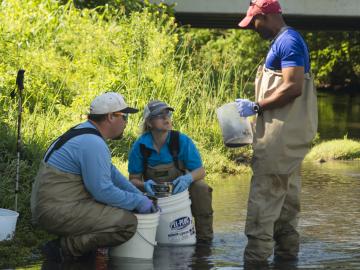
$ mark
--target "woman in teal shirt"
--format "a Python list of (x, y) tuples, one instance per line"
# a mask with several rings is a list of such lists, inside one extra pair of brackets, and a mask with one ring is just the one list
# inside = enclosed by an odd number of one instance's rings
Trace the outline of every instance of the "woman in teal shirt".
[(143, 133), (132, 146), (129, 156), (129, 178), (134, 185), (150, 194), (154, 194), (154, 184), (166, 182), (172, 182), (173, 186), (173, 195), (189, 189), (192, 213), (194, 217), (198, 243), (211, 243), (213, 236), (213, 232), (212, 225), (213, 221), (212, 198), (212, 190), (203, 180), (205, 173), (200, 155), (196, 147), (190, 138), (184, 134), (172, 130), (172, 122), (171, 117), (174, 109), (165, 103), (157, 100), (149, 102), (144, 110), (144, 116)]

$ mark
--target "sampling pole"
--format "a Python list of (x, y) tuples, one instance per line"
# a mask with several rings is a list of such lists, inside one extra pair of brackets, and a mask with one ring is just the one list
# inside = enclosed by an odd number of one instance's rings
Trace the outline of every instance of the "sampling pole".
[(20, 167), (20, 162), (21, 142), (21, 125), (22, 105), (22, 96), (24, 88), (24, 83), (23, 85), (24, 80), (24, 76), (25, 70), (20, 69), (17, 74), (16, 80), (16, 84), (18, 89), (19, 94), (18, 103), (18, 110), (17, 131), (17, 142), (16, 149), (17, 153), (16, 174), (15, 196), (15, 211), (19, 210), (18, 209), (18, 195), (19, 187)]

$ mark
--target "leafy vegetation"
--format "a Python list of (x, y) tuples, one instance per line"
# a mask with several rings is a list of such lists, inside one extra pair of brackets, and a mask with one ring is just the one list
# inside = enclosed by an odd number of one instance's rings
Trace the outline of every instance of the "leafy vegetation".
[[(14, 204), (14, 183), (16, 171), (16, 156), (17, 98), (11, 98), (17, 70), (21, 68), (25, 69), (25, 90), (24, 94), (22, 136), (23, 145), (21, 153), (19, 207), (20, 217), (15, 239), (9, 243), (3, 241), (0, 245), (0, 267), (27, 263), (32, 257), (35, 248), (49, 236), (30, 225), (30, 214), (29, 199), (31, 192), (31, 185), (44, 152), (51, 141), (72, 126), (83, 120), (92, 99), (101, 92), (110, 90), (122, 93), (129, 103), (141, 109), (151, 99), (161, 99), (176, 107), (174, 118), (175, 127), (191, 136), (197, 144), (202, 154), (210, 182), (220, 173), (247, 171), (246, 166), (238, 166), (229, 159), (231, 152), (223, 148), (220, 130), (216, 122), (215, 109), (220, 105), (242, 94), (243, 79), (238, 75), (230, 77), (228, 69), (217, 68), (215, 73), (208, 63), (195, 62), (191, 36), (178, 30), (172, 18), (154, 7), (145, 7), (141, 10), (127, 14), (112, 6), (106, 6), (92, 10), (86, 8), (78, 9), (70, 2), (63, 5), (55, 1), (47, 0), (31, 0), (23, 2), (8, 0), (1, 3), (0, 16), (1, 24), (0, 53), (2, 60), (0, 67), (0, 111), (1, 138), (0, 145), (0, 203), (1, 207), (12, 209)], [(138, 135), (138, 127), (141, 120), (141, 114), (131, 116), (124, 140), (111, 143), (115, 163), (126, 174), (127, 150)], [(29, 239), (33, 239), (29, 245), (25, 244), (23, 236), (30, 233)], [(239, 80), (238, 89), (234, 89), (230, 80)], [(10, 250), (22, 251), (23, 256), (19, 256)], [(10, 258), (11, 253), (16, 255)]]
[(312, 70), (316, 75), (317, 85), (343, 86), (350, 85), (348, 84), (360, 85), (360, 45), (359, 41), (360, 37), (360, 32), (358, 31), (348, 32), (345, 31), (341, 32), (310, 32), (305, 35), (307, 41), (311, 52), (312, 64)]
[[(150, 4), (146, 1), (135, 0), (76, 0), (72, 1), (32, 0), (25, 1), (3, 0), (0, 11), (1, 30), (0, 45), (0, 113), (0, 207), (12, 209), (14, 202), (14, 183), (16, 171), (16, 134), (18, 109), (17, 98), (12, 98), (17, 70), (21, 68), (26, 69), (23, 114), (21, 160), (20, 164), (19, 223), (14, 240), (0, 243), (0, 267), (4, 267), (25, 264), (36, 258), (38, 245), (51, 236), (31, 226), (29, 205), (31, 186), (41, 159), (50, 142), (69, 128), (84, 120), (91, 100), (97, 95), (108, 90), (117, 91), (124, 95), (128, 103), (141, 109), (150, 99), (161, 99), (175, 107), (174, 122), (176, 128), (193, 138), (201, 152), (209, 181), (216, 181), (223, 173), (232, 174), (248, 171), (248, 167), (233, 162), (240, 154), (247, 160), (251, 152), (250, 148), (230, 150), (224, 148), (215, 113), (217, 107), (238, 97), (253, 98), (253, 81), (257, 66), (265, 56), (268, 44), (260, 40), (257, 34), (247, 31), (230, 31), (177, 28), (168, 6)], [(125, 136), (121, 142), (110, 142), (114, 162), (124, 174), (127, 170), (127, 151), (138, 135), (141, 113), (130, 117)], [(314, 33), (311, 37), (323, 53), (315, 52), (312, 56), (318, 60), (316, 70), (323, 81), (328, 81), (332, 67), (336, 66), (339, 54), (329, 55)], [(357, 44), (345, 42), (341, 49), (348, 54), (348, 61), (354, 59), (354, 74), (358, 74), (358, 61), (353, 56), (357, 51)]]

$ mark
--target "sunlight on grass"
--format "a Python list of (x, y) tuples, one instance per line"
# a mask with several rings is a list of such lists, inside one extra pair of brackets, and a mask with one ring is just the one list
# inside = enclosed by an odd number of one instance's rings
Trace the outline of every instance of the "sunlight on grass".
[(310, 161), (310, 160), (317, 161), (340, 160), (351, 160), (360, 158), (360, 142), (358, 141), (348, 139), (344, 138), (345, 139), (339, 139), (323, 142), (313, 147), (309, 154), (306, 156), (305, 160)]

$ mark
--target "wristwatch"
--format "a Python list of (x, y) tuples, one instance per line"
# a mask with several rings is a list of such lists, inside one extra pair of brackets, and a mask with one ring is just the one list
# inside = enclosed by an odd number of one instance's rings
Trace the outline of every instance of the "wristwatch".
[(253, 107), (254, 112), (258, 114), (259, 115), (261, 115), (263, 110), (262, 109), (258, 102), (256, 102)]

